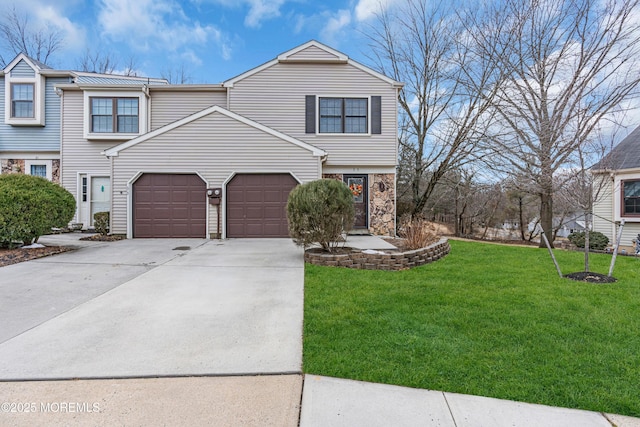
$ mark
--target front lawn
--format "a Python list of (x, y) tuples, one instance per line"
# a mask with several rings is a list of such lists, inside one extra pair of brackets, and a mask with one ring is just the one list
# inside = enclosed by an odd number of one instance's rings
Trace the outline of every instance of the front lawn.
[[(306, 373), (507, 399), (635, 416), (640, 416), (640, 259), (619, 256), (614, 274), (619, 280), (613, 284), (589, 284), (559, 278), (546, 250), (469, 242), (451, 241), (451, 254), (436, 263), (411, 270), (398, 272), (368, 271), (306, 265), (305, 282), (304, 365)], [(583, 253), (555, 251), (564, 274), (582, 270)], [(591, 258), (592, 271), (607, 273), (611, 256), (593, 254)]]

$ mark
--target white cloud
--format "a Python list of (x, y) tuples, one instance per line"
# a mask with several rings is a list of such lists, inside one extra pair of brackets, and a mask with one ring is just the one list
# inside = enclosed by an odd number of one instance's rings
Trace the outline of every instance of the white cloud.
[(323, 39), (327, 40), (330, 44), (336, 44), (339, 34), (347, 27), (352, 23), (351, 14), (350, 10), (342, 9), (329, 17), (326, 24), (321, 32)]
[(355, 8), (355, 17), (357, 21), (365, 21), (374, 17), (380, 12), (385, 10), (394, 4), (397, 0), (359, 0)]
[[(114, 40), (127, 42), (132, 49), (143, 50), (161, 48), (170, 51), (176, 51), (187, 46), (200, 45), (205, 45), (210, 41), (220, 44), (224, 38), (220, 30), (212, 25), (202, 25), (198, 22), (189, 19), (185, 14), (179, 3), (172, 0), (138, 0), (134, 2), (127, 0), (100, 0), (98, 21), (104, 34)], [(229, 49), (227, 45), (223, 49), (223, 56), (230, 57)]]
[(280, 16), (280, 8), (285, 2), (285, 0), (248, 0), (247, 2), (250, 7), (249, 11), (245, 19), (245, 24), (249, 27), (256, 28), (260, 27), (262, 21), (265, 21)]

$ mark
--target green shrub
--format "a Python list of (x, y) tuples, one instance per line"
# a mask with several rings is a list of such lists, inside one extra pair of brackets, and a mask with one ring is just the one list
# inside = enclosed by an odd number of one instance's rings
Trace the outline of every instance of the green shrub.
[(97, 232), (102, 235), (105, 236), (109, 233), (109, 220), (110, 216), (109, 212), (98, 212), (94, 214), (94, 227)]
[[(600, 232), (592, 231), (589, 234), (589, 248), (593, 250), (603, 250), (608, 246), (609, 240), (605, 235)], [(585, 248), (585, 232), (573, 232), (567, 237), (569, 241), (575, 245), (580, 248)]]
[(343, 241), (342, 234), (349, 231), (353, 225), (354, 214), (353, 194), (343, 182), (333, 179), (321, 179), (298, 186), (289, 195), (287, 206), (287, 212), (290, 234), (296, 244), (306, 247), (314, 243), (318, 244), (324, 249), (330, 252)]
[(65, 227), (73, 217), (75, 210), (75, 201), (72, 195), (59, 185), (40, 177), (20, 174), (6, 174), (0, 176), (0, 247), (12, 247), (21, 243), (28, 244), (36, 241), (42, 235), (50, 232), (52, 227)]

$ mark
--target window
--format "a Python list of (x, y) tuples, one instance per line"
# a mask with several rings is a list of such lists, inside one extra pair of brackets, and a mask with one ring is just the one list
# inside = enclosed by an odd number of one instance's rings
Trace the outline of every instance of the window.
[(368, 100), (365, 98), (320, 98), (319, 103), (319, 133), (367, 133), (368, 113)]
[(34, 85), (27, 83), (21, 83), (19, 84), (15, 83), (11, 85), (11, 118), (34, 118)]
[(623, 210), (622, 208), (623, 216), (640, 216), (640, 180), (626, 180), (621, 182), (622, 186)]
[(90, 132), (95, 133), (139, 133), (139, 111), (138, 106), (139, 102), (139, 98), (109, 98), (93, 97), (89, 99), (91, 104), (90, 121)]
[(52, 180), (52, 167), (53, 165), (51, 160), (25, 160), (25, 173), (29, 175), (38, 176), (42, 177), (50, 181)]
[(87, 200), (87, 177), (85, 176), (83, 177), (82, 178), (82, 187), (81, 191), (82, 195), (82, 202), (86, 202)]

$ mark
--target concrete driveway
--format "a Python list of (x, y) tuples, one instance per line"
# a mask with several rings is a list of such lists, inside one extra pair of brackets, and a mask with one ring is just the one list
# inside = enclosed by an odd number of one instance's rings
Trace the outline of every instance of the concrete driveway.
[(302, 364), (303, 270), (302, 251), (287, 239), (251, 239), (216, 241), (190, 239), (160, 240), (144, 240), (88, 244), (74, 252), (0, 268), (0, 324), (9, 326), (0, 334), (0, 380), (211, 375), (267, 373), (300, 373)]

